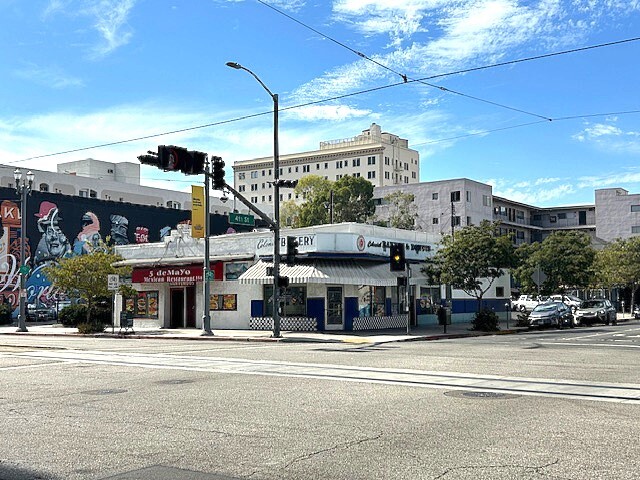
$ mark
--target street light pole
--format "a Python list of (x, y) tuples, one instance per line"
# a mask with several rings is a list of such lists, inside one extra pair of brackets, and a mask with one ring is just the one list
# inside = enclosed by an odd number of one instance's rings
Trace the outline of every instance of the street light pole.
[(21, 198), (21, 208), (20, 206), (21, 222), (20, 251), (20, 284), (19, 301), (18, 332), (27, 332), (26, 323), (26, 291), (25, 287), (26, 277), (26, 229), (27, 207), (27, 197), (31, 192), (34, 179), (34, 174), (29, 170), (26, 175), (26, 180), (22, 180), (22, 172), (16, 168), (14, 172), (14, 177), (16, 184), (15, 188), (17, 193)]
[(273, 128), (274, 132), (273, 153), (273, 164), (274, 174), (273, 178), (274, 208), (274, 224), (273, 228), (274, 238), (273, 269), (273, 337), (277, 338), (281, 337), (280, 326), (280, 295), (278, 282), (280, 275), (280, 214), (279, 209), (280, 205), (279, 192), (279, 136), (278, 112), (279, 108), (278, 103), (278, 94), (274, 94), (262, 81), (256, 74), (247, 68), (235, 62), (227, 62), (226, 65), (237, 70), (244, 70), (254, 77), (258, 82), (271, 97), (273, 102), (274, 107)]

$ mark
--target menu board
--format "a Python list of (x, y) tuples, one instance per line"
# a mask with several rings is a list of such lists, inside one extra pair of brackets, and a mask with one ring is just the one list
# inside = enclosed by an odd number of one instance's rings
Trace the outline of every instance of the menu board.
[(127, 297), (124, 301), (124, 310), (128, 313), (137, 318), (158, 318), (159, 310), (159, 291), (150, 291), (148, 292), (138, 292), (137, 297)]

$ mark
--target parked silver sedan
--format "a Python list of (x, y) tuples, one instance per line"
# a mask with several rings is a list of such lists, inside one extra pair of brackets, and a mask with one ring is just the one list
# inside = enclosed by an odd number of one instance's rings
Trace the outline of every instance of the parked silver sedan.
[(611, 323), (616, 326), (617, 322), (617, 313), (615, 308), (608, 299), (592, 299), (588, 300), (585, 300), (575, 312), (575, 318), (579, 325), (588, 326), (592, 325), (595, 323), (603, 323), (608, 326)]
[(530, 327), (535, 327), (554, 326), (560, 328), (564, 326), (568, 326), (572, 328), (575, 326), (574, 317), (569, 306), (562, 302), (547, 302), (538, 305), (535, 307), (529, 316), (529, 323)]

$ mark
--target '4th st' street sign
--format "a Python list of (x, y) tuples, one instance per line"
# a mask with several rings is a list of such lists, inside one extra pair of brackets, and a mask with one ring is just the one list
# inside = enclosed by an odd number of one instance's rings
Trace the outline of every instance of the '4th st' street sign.
[(248, 226), (255, 226), (255, 219), (253, 215), (241, 214), (237, 213), (229, 212), (229, 224), (243, 225)]

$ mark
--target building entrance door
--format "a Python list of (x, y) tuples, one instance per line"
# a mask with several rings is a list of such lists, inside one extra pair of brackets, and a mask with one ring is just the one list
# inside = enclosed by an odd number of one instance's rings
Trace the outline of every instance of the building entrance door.
[(191, 286), (186, 288), (186, 328), (196, 328), (196, 304), (195, 306), (196, 291), (195, 286)]
[(185, 297), (183, 288), (170, 289), (170, 328), (184, 328), (185, 324)]
[(327, 287), (327, 298), (326, 321), (326, 330), (344, 330), (343, 301), (343, 288), (340, 286)]

